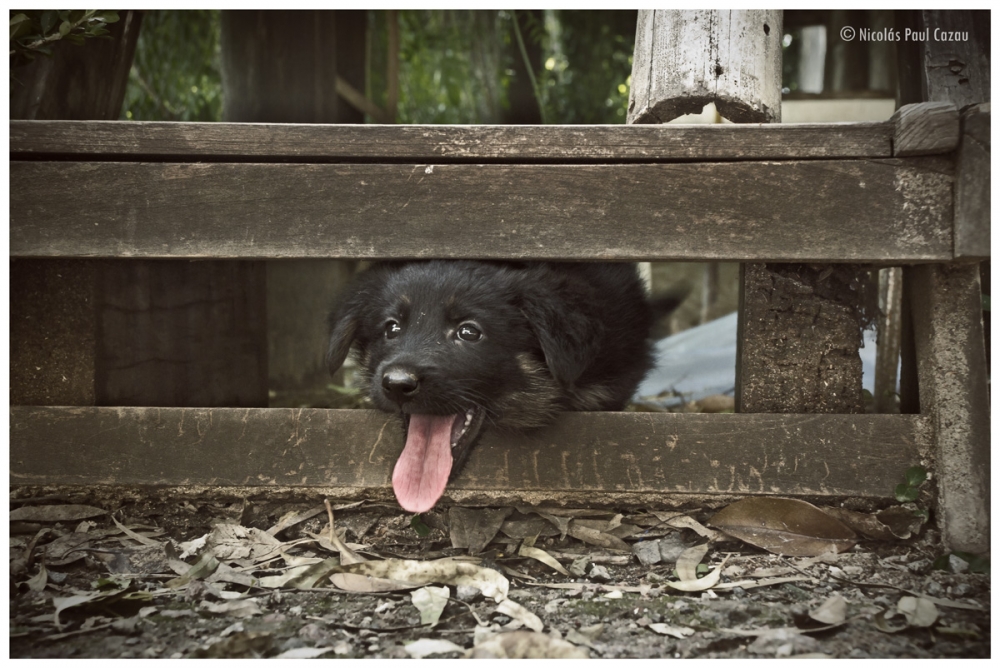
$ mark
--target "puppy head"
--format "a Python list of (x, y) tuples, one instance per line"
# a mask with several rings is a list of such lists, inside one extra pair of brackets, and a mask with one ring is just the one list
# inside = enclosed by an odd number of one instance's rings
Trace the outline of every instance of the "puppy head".
[(485, 263), (434, 261), (375, 265), (355, 283), (330, 319), (331, 333), (327, 359), (332, 372), (339, 367), (354, 344), (373, 404), (381, 410), (402, 415), (407, 442), (393, 472), (393, 486), (402, 507), (413, 512), (429, 511), (462, 466), (485, 425), (528, 427), (544, 423), (557, 408), (558, 387), (542, 362), (541, 345), (523, 307), (524, 278), (511, 268)]

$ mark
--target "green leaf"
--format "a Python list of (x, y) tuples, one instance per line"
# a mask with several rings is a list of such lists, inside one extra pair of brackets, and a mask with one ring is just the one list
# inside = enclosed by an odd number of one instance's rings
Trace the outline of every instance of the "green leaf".
[(11, 18), (10, 25), (10, 39), (13, 40), (18, 37), (24, 35), (32, 30), (32, 23), (28, 16), (24, 14), (18, 14)]
[(905, 471), (905, 479), (910, 486), (916, 487), (923, 483), (927, 478), (927, 470), (920, 466), (913, 466)]
[(953, 554), (965, 561), (969, 564), (969, 571), (973, 573), (984, 573), (988, 574), (990, 571), (990, 560), (988, 556), (978, 555), (966, 552), (956, 551), (951, 554)]
[(53, 28), (56, 24), (58, 20), (58, 15), (56, 11), (49, 10), (43, 12), (40, 18), (41, 33), (46, 34), (50, 33)]
[(131, 579), (117, 576), (112, 576), (108, 577), (103, 577), (91, 582), (91, 588), (98, 590), (105, 590), (109, 589), (122, 590), (127, 589), (131, 584)]
[(966, 562), (970, 573), (977, 573), (990, 574), (990, 560), (988, 556), (959, 551), (945, 553), (935, 559), (932, 565), (932, 569), (952, 572), (952, 565), (951, 557), (954, 556)]
[(913, 502), (919, 497), (919, 490), (904, 483), (901, 484), (897, 485), (894, 492), (896, 500), (902, 503)]
[(59, 27), (59, 32), (61, 36), (65, 37), (71, 32), (72, 28), (72, 24), (68, 21), (63, 21)]
[(411, 520), (410, 525), (419, 536), (424, 537), (428, 536), (432, 530), (425, 524), (423, 522), (420, 515), (416, 513)]
[(104, 22), (109, 24), (118, 22), (120, 19), (119, 15), (117, 11), (104, 11), (100, 16)]
[(932, 569), (937, 570), (946, 571), (951, 572), (950, 563), (950, 553), (945, 553), (934, 560), (932, 564)]

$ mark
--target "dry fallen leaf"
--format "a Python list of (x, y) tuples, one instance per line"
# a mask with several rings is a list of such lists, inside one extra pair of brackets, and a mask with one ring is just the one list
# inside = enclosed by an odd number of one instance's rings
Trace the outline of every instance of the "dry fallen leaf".
[(34, 592), (39, 592), (43, 591), (48, 581), (48, 573), (44, 563), (40, 563), (39, 566), (39, 572), (27, 581), (27, 585), (30, 590)]
[(456, 652), (461, 653), (465, 652), (464, 648), (450, 641), (441, 639), (422, 638), (404, 645), (404, 649), (411, 658), (419, 659), (438, 654), (443, 654)]
[(449, 529), (452, 546), (456, 548), (467, 549), (471, 555), (481, 552), (493, 539), (499, 531), (506, 518), (513, 512), (513, 508), (487, 509), (472, 509), (455, 506), (449, 509)]
[(938, 612), (936, 607), (933, 602), (923, 597), (917, 597), (907, 596), (901, 598), (897, 605), (897, 610), (905, 616), (907, 621), (908, 625), (921, 628), (930, 626), (934, 624), (938, 617)]
[(318, 647), (298, 647), (286, 651), (273, 658), (280, 659), (306, 659), (315, 658), (335, 650), (331, 647), (316, 648)]
[(479, 589), (485, 596), (498, 602), (506, 598), (509, 590), (509, 581), (496, 570), (481, 567), (477, 564), (450, 558), (431, 561), (424, 561), (400, 559), (389, 559), (381, 561), (372, 561), (342, 566), (340, 570), (347, 573), (353, 573), (407, 583), (418, 586), (429, 584), (467, 585)]
[(579, 524), (577, 520), (570, 521), (568, 531), (569, 535), (586, 543), (599, 546), (606, 549), (627, 552), (631, 552), (630, 546), (621, 539), (616, 536)]
[(685, 550), (678, 558), (676, 562), (676, 569), (678, 576), (681, 581), (695, 581), (698, 579), (697, 574), (697, 567), (708, 551), (708, 544), (694, 546)]
[(10, 521), (45, 522), (55, 522), (74, 521), (106, 514), (108, 511), (91, 506), (74, 504), (58, 505), (26, 506), (11, 511), (9, 517)]
[(557, 560), (542, 549), (528, 546), (522, 544), (519, 549), (518, 555), (537, 560), (547, 565), (565, 576), (571, 575)]
[(717, 585), (721, 577), (722, 569), (726, 562), (725, 558), (720, 565), (711, 571), (704, 577), (693, 581), (689, 580), (674, 582), (664, 582), (665, 585), (675, 590), (691, 592), (698, 591), (705, 591), (711, 589)]
[(646, 627), (662, 635), (666, 635), (680, 639), (682, 639), (695, 633), (695, 629), (682, 626), (675, 626), (663, 623), (651, 623)]
[(836, 594), (826, 599), (818, 608), (809, 612), (809, 617), (818, 622), (830, 625), (838, 625), (842, 623), (846, 620), (847, 603), (843, 596)]
[(282, 546), (282, 542), (262, 530), (234, 524), (217, 524), (207, 539), (206, 545), (218, 559), (227, 561), (236, 560), (250, 560), (255, 562), (264, 558), (280, 553), (276, 550)]
[(415, 590), (410, 593), (411, 601), (420, 613), (421, 623), (432, 627), (437, 624), (448, 602), (450, 594), (448, 587), (435, 587), (428, 586)]
[(542, 633), (527, 631), (516, 631), (506, 633), (483, 636), (467, 655), (473, 658), (529, 658), (533, 659), (548, 658), (589, 658), (589, 652), (568, 642)]
[(496, 610), (497, 612), (511, 617), (513, 621), (507, 626), (514, 628), (522, 625), (526, 626), (534, 631), (539, 632), (543, 631), (544, 625), (539, 617), (519, 604), (509, 599), (503, 599), (497, 606)]
[(750, 497), (729, 505), (714, 516), (709, 523), (729, 535), (774, 553), (792, 556), (813, 556), (829, 552), (843, 552), (857, 544), (857, 537), (852, 530), (835, 518), (809, 503), (794, 499), (767, 497)]
[(247, 618), (264, 613), (255, 599), (241, 599), (239, 600), (229, 601), (218, 603), (213, 603), (209, 601), (202, 601), (201, 608), (212, 614), (216, 614), (227, 615), (238, 618)]

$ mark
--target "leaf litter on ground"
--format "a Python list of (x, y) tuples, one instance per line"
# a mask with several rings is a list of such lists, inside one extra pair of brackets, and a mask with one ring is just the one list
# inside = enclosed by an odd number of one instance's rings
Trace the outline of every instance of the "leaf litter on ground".
[[(471, 588), (496, 603), (494, 611), (510, 618), (505, 633), (522, 626), (537, 632), (546, 628), (541, 618), (509, 597), (510, 581), (496, 570), (468, 557), (447, 557), (436, 559), (365, 558), (336, 530), (332, 510), (327, 508), (330, 522), (319, 534), (303, 531), (310, 538), (286, 541), (275, 538), (280, 532), (319, 514), (317, 507), (302, 513), (286, 513), (268, 532), (221, 522), (200, 541), (189, 541), (187, 547), (195, 548), (193, 565), (178, 559), (182, 544), (157, 542), (111, 517), (117, 534), (146, 547), (161, 546), (174, 556), (172, 563), (179, 576), (168, 582), (166, 588), (141, 594), (148, 600), (155, 596), (176, 595), (226, 573), (242, 576), (244, 592), (221, 590), (211, 596), (221, 602), (201, 601), (203, 611), (235, 618), (260, 616), (261, 608), (246, 590), (246, 586), (277, 590), (291, 588), (314, 590), (369, 592), (398, 590), (437, 590), (444, 604), (438, 614), (439, 621), (450, 596), (449, 586)], [(804, 574), (720, 582), (727, 556), (704, 577), (698, 578), (699, 566), (721, 534), (682, 514), (669, 512), (636, 514), (632, 516), (596, 511), (542, 510), (523, 508), (513, 517), (510, 508), (497, 511), (488, 532), (492, 541), (509, 522), (539, 525), (522, 511), (528, 511), (552, 527), (550, 534), (564, 528), (568, 537), (581, 529), (602, 534), (597, 544), (603, 551), (574, 553), (544, 550), (534, 545), (534, 535), (522, 537), (507, 556), (540, 563), (558, 572), (559, 560), (579, 562), (575, 570), (582, 574), (597, 559), (633, 559), (632, 547), (621, 537), (642, 540), (642, 528), (663, 530), (662, 535), (687, 530), (710, 539), (709, 543), (687, 548), (676, 561), (678, 582), (662, 581), (662, 587), (682, 591), (761, 587), (818, 578)], [(924, 595), (901, 598), (897, 607), (874, 621), (894, 630), (932, 626), (936, 619), (935, 598)], [(123, 588), (55, 597), (58, 614), (126, 598), (131, 592)], [(654, 592), (654, 584), (632, 586), (607, 583), (554, 583), (539, 585), (581, 592), (634, 593), (644, 597)], [(833, 596), (822, 605), (810, 607), (810, 617), (822, 627), (796, 631), (810, 634), (843, 624), (841, 604)], [(105, 530), (67, 540), (62, 556), (110, 534)], [(652, 632), (679, 638), (691, 635), (677, 624), (643, 623)], [(974, 636), (977, 630), (952, 624), (945, 633)], [(45, 588), (42, 562), (28, 589)], [(734, 634), (779, 637), (772, 630), (754, 631), (735, 629)], [(609, 550), (609, 537), (621, 541), (628, 551), (621, 555)], [(327, 559), (314, 556), (310, 549), (335, 552), (338, 556)], [(944, 600), (958, 608), (978, 610), (978, 605)], [(283, 558), (288, 567), (275, 570), (272, 561)], [(358, 576), (353, 588), (344, 585), (346, 576)], [(836, 557), (832, 554), (821, 554), (813, 564)], [(45, 536), (40, 530), (33, 539), (35, 545)], [(421, 610), (421, 624), (429, 627), (433, 622), (425, 620)], [(907, 620), (900, 628), (893, 617)], [(103, 622), (96, 622), (91, 628), (104, 629)], [(563, 576), (574, 574), (572, 569), (560, 571)], [(383, 590), (377, 585), (392, 585)]]

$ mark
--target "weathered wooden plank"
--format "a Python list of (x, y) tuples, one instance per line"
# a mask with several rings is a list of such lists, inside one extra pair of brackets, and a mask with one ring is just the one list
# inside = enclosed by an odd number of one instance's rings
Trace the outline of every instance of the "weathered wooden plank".
[(10, 184), (10, 251), (13, 256), (252, 258), (333, 257), (356, 258), (403, 257), (648, 260), (737, 260), (881, 262), (951, 260), (952, 164), (941, 157), (896, 160), (759, 162), (610, 165), (332, 165), (11, 162)]
[(951, 152), (957, 148), (959, 143), (961, 123), (957, 107), (952, 102), (929, 102), (906, 105), (898, 109), (890, 120), (896, 125), (894, 140), (894, 155), (901, 157), (919, 155), (926, 155)]
[(972, 106), (962, 116), (962, 137), (957, 156), (957, 170), (955, 190), (955, 254), (957, 258), (970, 259), (989, 258), (991, 253), (991, 158), (990, 103)]
[[(919, 416), (829, 415), (712, 415), (644, 413), (567, 413), (553, 426), (520, 436), (487, 435), (452, 488), (467, 496), (477, 490), (486, 495), (570, 492), (612, 492), (624, 494), (791, 494), (889, 498), (905, 467), (924, 461), (931, 439), (928, 419)], [(306, 409), (232, 409), (12, 407), (11, 412), (10, 481), (14, 484), (65, 484), (307, 486), (388, 489), (393, 465), (403, 445), (398, 420), (373, 411)]]
[(502, 162), (525, 161), (566, 162), (626, 162), (891, 157), (893, 128), (890, 122), (826, 124), (764, 125), (578, 126), (510, 126), (330, 125), (222, 123), (12, 121), (10, 149), (11, 159), (51, 159), (191, 161), (316, 162)]

